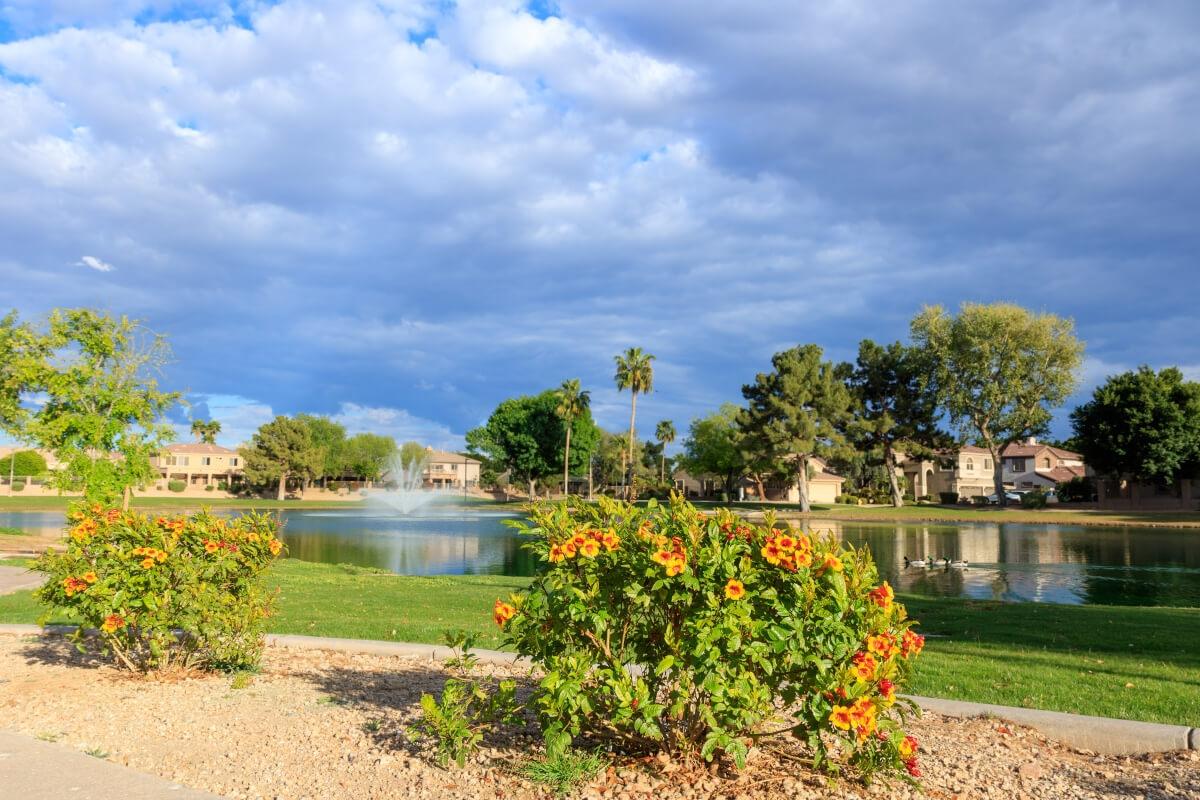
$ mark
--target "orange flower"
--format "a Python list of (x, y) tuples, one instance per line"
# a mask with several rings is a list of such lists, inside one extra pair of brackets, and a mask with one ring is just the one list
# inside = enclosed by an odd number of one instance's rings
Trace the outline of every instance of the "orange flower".
[(794, 563), (796, 566), (806, 568), (812, 566), (812, 555), (810, 550), (806, 549), (797, 549), (793, 556)]
[(761, 554), (770, 564), (778, 566), (781, 562), (783, 554), (777, 544), (772, 541), (768, 541), (761, 550)]
[(776, 538), (775, 542), (778, 548), (785, 551), (795, 550), (797, 544), (797, 540), (789, 535), (785, 534)]
[(148, 569), (154, 566), (156, 562), (153, 557), (147, 557), (141, 561), (141, 567)]
[(618, 549), (621, 539), (611, 531), (605, 533), (603, 536), (602, 541), (606, 549), (610, 551)]
[(494, 605), (493, 612), (493, 617), (496, 624), (502, 627), (515, 615), (515, 608), (501, 600), (497, 599)]
[(168, 556), (168, 554), (164, 551), (158, 550), (155, 555), (155, 556), (159, 563), (165, 562)]
[(868, 596), (876, 605), (885, 610), (890, 608), (894, 599), (894, 592), (886, 580), (880, 586), (870, 592)]
[(667, 577), (673, 577), (683, 572), (686, 565), (686, 562), (683, 556), (679, 554), (673, 554), (671, 559), (666, 565), (665, 570)]
[(876, 670), (878, 665), (874, 657), (869, 654), (860, 652), (855, 655), (852, 660), (853, 664), (852, 671), (855, 676), (860, 680), (865, 681), (871, 681), (875, 676)]
[(112, 633), (126, 625), (124, 618), (116, 614), (112, 614), (107, 616), (101, 626), (101, 630), (106, 633)]
[(214, 540), (207, 540), (204, 544), (204, 548), (206, 553), (211, 554), (215, 552), (221, 548), (218, 542)]
[(834, 706), (828, 718), (830, 723), (835, 727), (844, 730), (849, 730), (853, 722), (853, 716), (850, 708), (842, 706)]
[(73, 576), (69, 576), (61, 582), (64, 587), (65, 593), (69, 598), (78, 592), (84, 592), (89, 588), (89, 584), (84, 580)]
[(734, 578), (730, 578), (725, 587), (725, 597), (731, 600), (741, 600), (745, 595), (745, 589), (742, 582)]
[(885, 706), (891, 706), (895, 701), (895, 686), (890, 680), (882, 679), (879, 684), (880, 697)]
[(597, 541), (589, 539), (579, 546), (579, 553), (583, 556), (594, 558), (599, 554), (601, 545)]
[(566, 557), (561, 546), (555, 545), (550, 548), (548, 556), (548, 560), (553, 563), (557, 563), (561, 561)]
[(903, 633), (901, 645), (901, 654), (906, 659), (913, 655), (919, 654), (923, 648), (925, 638), (923, 635), (915, 634), (910, 628)]
[(652, 555), (652, 560), (664, 566), (670, 563), (673, 554), (669, 551), (665, 550), (659, 550)]
[(567, 541), (562, 546), (562, 551), (565, 557), (572, 558), (576, 555), (577, 550), (576, 547), (572, 541)]
[(260, 541), (261, 538), (259, 534), (255, 532), (250, 532), (247, 536), (248, 541), (256, 543)]
[(590, 539), (581, 533), (577, 533), (572, 537), (571, 541), (578, 550)]
[(97, 574), (93, 571), (87, 571), (81, 578), (89, 584), (93, 584), (97, 582), (98, 578)]
[(898, 746), (898, 750), (902, 758), (907, 761), (915, 756), (919, 748), (919, 744), (918, 740), (911, 736), (905, 736)]
[(99, 514), (102, 510), (102, 506), (98, 503), (91, 505), (91, 512), (94, 514)]
[(272, 539), (269, 545), (269, 549), (272, 554), (277, 556), (281, 551), (283, 547), (282, 543), (277, 539)]
[(843, 563), (836, 555), (829, 553), (824, 556), (820, 569), (822, 572), (826, 571), (839, 572), (843, 572)]
[(880, 634), (868, 637), (866, 641), (867, 651), (876, 655), (885, 660), (891, 657), (895, 651), (896, 647), (896, 640), (895, 636), (886, 632)]

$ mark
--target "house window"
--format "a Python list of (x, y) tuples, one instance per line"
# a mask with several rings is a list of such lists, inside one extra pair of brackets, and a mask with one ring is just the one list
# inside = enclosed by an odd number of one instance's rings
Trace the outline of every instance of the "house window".
[(984, 470), (992, 470), (992, 463), (990, 458), (985, 458), (984, 461), (984, 467), (983, 465)]
[(1011, 463), (1012, 463), (1012, 471), (1017, 472), (1025, 472), (1025, 463), (1024, 459), (1013, 459)]
[(187, 466), (189, 463), (189, 457), (185, 456), (179, 458), (179, 465), (183, 466)]
[(202, 462), (201, 460), (202, 465), (206, 466), (210, 466), (212, 462), (211, 457), (202, 457)]
[(174, 466), (177, 464), (177, 460), (175, 456), (170, 456), (166, 458), (166, 466)]
[(230, 465), (233, 466), (238, 466), (239, 459), (236, 457), (231, 457), (230, 460)]
[(1045, 469), (1050, 469), (1051, 465), (1050, 459), (1048, 457), (1042, 459), (1042, 467)]
[(965, 467), (966, 471), (973, 471), (974, 468), (973, 459), (967, 457)]

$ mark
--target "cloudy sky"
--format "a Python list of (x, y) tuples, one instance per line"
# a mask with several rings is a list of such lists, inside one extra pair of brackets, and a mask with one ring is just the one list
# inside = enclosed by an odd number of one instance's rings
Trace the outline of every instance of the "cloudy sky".
[(679, 425), (729, 399), (783, 347), (817, 341), (833, 358), (850, 358), (862, 337), (894, 341), (923, 304), (1007, 300), (1073, 317), (1088, 346), (1084, 385), (1139, 363), (1179, 365), (1200, 378), (1200, 5), (1192, 0), (909, 2), (787, 2), (408, 0), (188, 0), (0, 0), (0, 305), (33, 318), (56, 306), (91, 305), (135, 316), (169, 337), (177, 359), (167, 378), (193, 400), (192, 415), (219, 418), (232, 445), (274, 414), (307, 411), (335, 415), (350, 427), (453, 446), (503, 398), (579, 377), (591, 390), (601, 424), (623, 425), (627, 398), (612, 387), (613, 353), (636, 344), (657, 355), (656, 392), (638, 404), (643, 427), (668, 417)]

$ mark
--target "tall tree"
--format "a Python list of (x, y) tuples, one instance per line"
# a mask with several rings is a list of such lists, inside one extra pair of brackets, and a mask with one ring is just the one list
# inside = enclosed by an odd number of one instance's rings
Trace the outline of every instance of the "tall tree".
[(44, 350), (45, 345), (28, 324), (21, 323), (18, 316), (14, 310), (0, 319), (0, 430), (15, 436), (21, 432), (29, 413), (22, 403), (22, 397), (28, 392), (47, 354)]
[(665, 461), (666, 457), (665, 452), (666, 447), (675, 441), (677, 433), (674, 425), (671, 420), (662, 420), (656, 425), (655, 436), (657, 441), (662, 447), (660, 466), (660, 483), (665, 483)]
[(1141, 482), (1170, 484), (1182, 477), (1191, 477), (1200, 463), (1200, 383), (1185, 381), (1181, 371), (1172, 367), (1156, 372), (1145, 365), (1136, 370), (1109, 377), (1104, 384), (1096, 388), (1091, 399), (1071, 412), (1071, 420), (1078, 449), (1088, 465), (1101, 474), (1131, 478)]
[(190, 427), (191, 433), (195, 436), (198, 442), (210, 444), (216, 444), (216, 436), (221, 432), (221, 422), (214, 420), (205, 421), (198, 419), (192, 419)]
[(939, 414), (936, 393), (924, 351), (895, 342), (886, 346), (864, 339), (860, 344), (856, 363), (843, 365), (842, 369), (852, 400), (852, 414), (847, 427), (848, 440), (873, 463), (882, 465), (887, 475), (893, 507), (903, 506), (903, 493), (898, 474), (898, 450), (910, 458), (928, 458), (936, 446), (948, 443), (938, 429)]
[(321, 453), (313, 444), (308, 426), (303, 421), (278, 415), (273, 421), (264, 424), (255, 432), (249, 445), (240, 449), (245, 475), (248, 482), (254, 485), (276, 483), (277, 488), (276, 495), (277, 500), (284, 500), (287, 482), (290, 477), (303, 477), (309, 475), (318, 467)]
[(781, 465), (793, 476), (799, 491), (801, 511), (810, 511), (808, 483), (812, 458), (833, 456), (845, 447), (844, 427), (850, 400), (849, 393), (832, 363), (822, 360), (822, 349), (816, 345), (802, 345), (776, 354), (772, 359), (773, 372), (757, 374), (754, 384), (743, 386), (743, 394), (749, 405), (740, 419), (742, 431), (759, 447), (759, 457)]
[[(636, 441), (635, 424), (637, 395), (652, 392), (653, 384), (653, 355), (643, 352), (641, 348), (629, 348), (622, 354), (614, 357), (616, 365), (615, 381), (619, 392), (629, 388), (631, 395), (631, 412), (628, 443), (631, 449)], [(633, 455), (631, 450), (628, 455), (628, 461), (630, 474), (627, 483), (632, 488)]]
[(563, 495), (568, 494), (571, 438), (574, 421), (586, 410), (590, 409), (590, 391), (582, 390), (580, 380), (576, 379), (571, 379), (563, 382), (562, 386), (558, 389), (558, 403), (556, 409), (557, 416), (564, 421), (565, 435), (565, 442), (563, 462)]
[(324, 487), (329, 477), (339, 477), (345, 470), (345, 452), (346, 434), (345, 427), (326, 416), (307, 414), (299, 414), (294, 417), (307, 427), (312, 445), (317, 452), (313, 458), (313, 473), (309, 477), (320, 479)]
[(681, 466), (694, 476), (709, 475), (721, 478), (725, 493), (732, 493), (734, 485), (744, 472), (745, 463), (738, 446), (739, 426), (739, 408), (731, 403), (725, 403), (716, 412), (690, 422), (688, 437), (683, 441), (683, 452), (680, 462)]
[(411, 475), (418, 470), (423, 470), (424, 465), (428, 458), (428, 452), (424, 446), (415, 441), (406, 441), (400, 446), (399, 455), (399, 461), (402, 468)]
[(927, 307), (911, 322), (913, 340), (928, 356), (939, 401), (949, 413), (950, 421), (992, 453), (994, 489), (1002, 506), (1007, 502), (1003, 484), (1001, 454), (1007, 446), (1047, 430), (1052, 408), (1060, 406), (1075, 389), (1084, 346), (1074, 335), (1073, 321), (1049, 313), (1037, 314), (1015, 305), (1000, 303), (990, 305), (965, 303), (957, 316), (946, 313), (940, 306)]
[(359, 433), (346, 440), (344, 453), (347, 467), (351, 473), (367, 483), (380, 481), (394, 461), (398, 452), (397, 444), (392, 437), (370, 433)]
[(166, 340), (126, 317), (117, 318), (88, 309), (54, 310), (49, 316), (44, 330), (35, 334), (15, 370), (24, 374), (24, 390), (39, 393), (45, 400), (29, 418), (23, 431), (28, 439), (53, 452), (66, 467), (54, 474), (54, 481), (61, 489), (82, 490), (88, 501), (114, 503), (119, 497), (127, 508), (133, 487), (148, 482), (154, 474), (149, 461), (175, 433), (163, 420), (165, 412), (180, 398), (178, 393), (161, 391), (155, 378), (170, 356)]
[[(536, 496), (535, 483), (556, 474), (563, 468), (565, 434), (561, 418), (557, 414), (560, 397), (557, 390), (548, 390), (537, 395), (512, 398), (502, 401), (484, 425), (467, 432), (466, 439), (470, 453), (482, 455), (498, 469), (509, 472), (516, 480), (527, 482), (530, 498)], [(582, 470), (587, 464), (600, 436), (589, 409), (584, 409), (570, 425), (574, 444), (568, 469)]]

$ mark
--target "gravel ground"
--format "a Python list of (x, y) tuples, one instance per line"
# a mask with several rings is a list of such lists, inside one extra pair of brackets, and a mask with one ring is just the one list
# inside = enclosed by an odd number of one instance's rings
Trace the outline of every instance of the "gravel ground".
[[(245, 688), (233, 689), (229, 675), (148, 679), (131, 677), (76, 653), (63, 641), (0, 635), (0, 726), (93, 753), (130, 767), (231, 798), (337, 799), (408, 798), (451, 800), (458, 798), (545, 798), (548, 792), (513, 775), (514, 767), (537, 746), (532, 730), (488, 743), (474, 763), (462, 770), (440, 771), (405, 735), (421, 692), (439, 689), (445, 673), (425, 660), (269, 648), (263, 671)], [(1200, 753), (1185, 753), (1139, 757), (1105, 757), (1069, 750), (1031, 731), (989, 720), (959, 720), (928, 714), (910, 727), (922, 743), (925, 796), (942, 799), (959, 798), (1200, 798)], [(920, 796), (906, 785), (833, 783), (793, 764), (788, 755), (756, 751), (747, 769), (734, 776), (652, 760), (618, 763), (579, 793), (586, 798), (681, 800), (688, 798), (900, 798)]]

